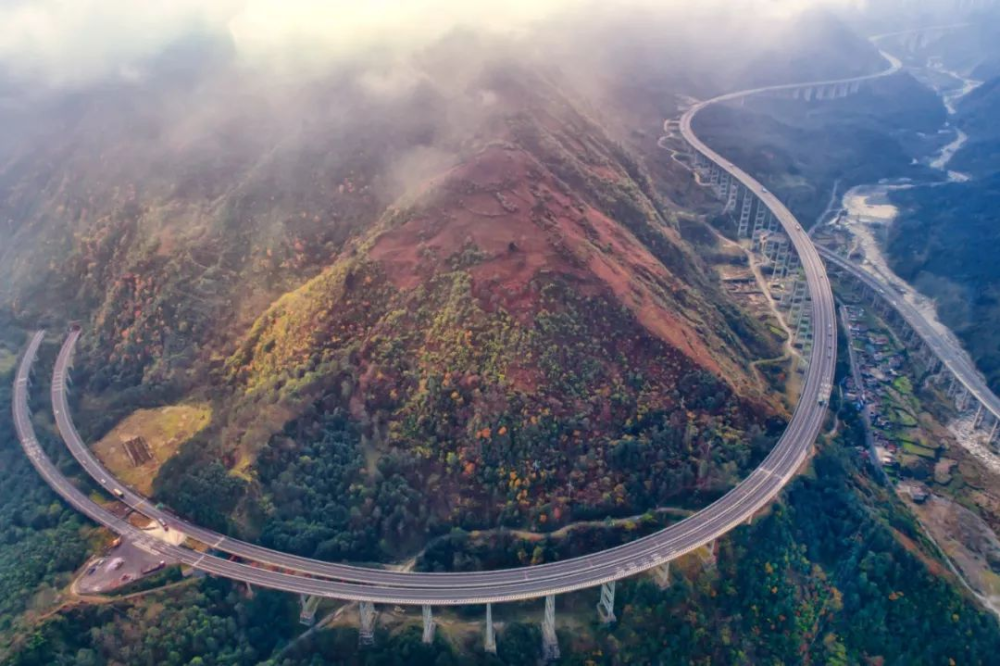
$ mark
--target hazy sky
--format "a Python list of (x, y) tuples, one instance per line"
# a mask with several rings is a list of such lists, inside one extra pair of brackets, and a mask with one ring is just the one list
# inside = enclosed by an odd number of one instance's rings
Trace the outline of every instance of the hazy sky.
[[(14, 76), (47, 85), (75, 85), (105, 76), (128, 73), (133, 66), (188, 33), (207, 30), (231, 36), (241, 56), (252, 62), (279, 63), (291, 60), (326, 61), (378, 44), (406, 48), (420, 45), (458, 25), (471, 25), (481, 29), (516, 30), (562, 11), (587, 8), (591, 0), (0, 0), (0, 64)], [(779, 21), (806, 7), (858, 5), (861, 0), (617, 0), (623, 11), (638, 3), (671, 11), (714, 11), (767, 13)], [(598, 5), (606, 11), (610, 5), (606, 0)]]

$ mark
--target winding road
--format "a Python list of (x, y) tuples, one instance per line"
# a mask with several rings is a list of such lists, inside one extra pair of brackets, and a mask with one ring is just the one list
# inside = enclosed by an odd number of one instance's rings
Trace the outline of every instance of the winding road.
[(80, 331), (73, 331), (66, 339), (55, 366), (51, 390), (56, 425), (72, 454), (94, 480), (109, 492), (120, 491), (126, 504), (146, 515), (163, 521), (215, 550), (252, 561), (253, 565), (161, 542), (124, 522), (81, 493), (57, 470), (39, 446), (28, 415), (27, 376), (43, 336), (37, 332), (22, 361), (15, 385), (14, 415), (23, 448), (41, 475), (70, 505), (97, 522), (170, 558), (211, 574), (294, 593), (380, 603), (447, 605), (513, 601), (575, 591), (632, 576), (670, 561), (710, 543), (747, 520), (770, 503), (806, 461), (824, 420), (836, 359), (835, 307), (832, 292), (818, 251), (791, 212), (761, 184), (703, 143), (691, 128), (697, 113), (712, 105), (760, 94), (805, 87), (866, 82), (893, 74), (900, 69), (899, 61), (886, 54), (890, 66), (883, 72), (862, 77), (772, 86), (723, 95), (690, 107), (679, 123), (684, 140), (764, 202), (789, 236), (801, 261), (811, 298), (814, 342), (802, 395), (785, 432), (760, 466), (726, 495), (694, 515), (652, 535), (612, 549), (549, 564), (513, 569), (464, 573), (427, 573), (401, 572), (332, 563), (295, 556), (240, 541), (193, 525), (161, 510), (114, 479), (85, 445), (73, 425), (66, 397), (66, 379)]

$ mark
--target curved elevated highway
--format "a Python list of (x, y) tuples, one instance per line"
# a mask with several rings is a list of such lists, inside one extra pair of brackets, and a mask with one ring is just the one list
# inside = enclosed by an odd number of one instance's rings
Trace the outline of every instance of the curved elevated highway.
[(1000, 422), (1000, 400), (987, 385), (985, 380), (964, 351), (951, 344), (945, 336), (938, 332), (916, 308), (892, 287), (846, 258), (826, 248), (818, 247), (819, 253), (828, 264), (847, 273), (892, 307), (923, 344), (974, 400), (991, 414), (994, 423)]
[[(290, 555), (230, 538), (175, 518), (116, 481), (95, 459), (74, 428), (66, 399), (66, 378), (79, 332), (69, 335), (56, 363), (52, 385), (53, 406), (58, 429), (75, 457), (96, 482), (109, 491), (121, 490), (124, 502), (148, 516), (162, 520), (217, 550), (290, 573), (244, 564), (160, 542), (152, 545), (166, 556), (212, 574), (296, 593), (378, 603), (441, 605), (488, 603), (536, 598), (598, 586), (656, 567), (714, 541), (770, 503), (806, 460), (823, 423), (832, 382), (836, 355), (835, 313), (832, 292), (817, 250), (790, 211), (758, 182), (705, 145), (690, 127), (697, 113), (711, 105), (750, 96), (813, 86), (837, 86), (860, 83), (896, 73), (900, 62), (888, 56), (890, 67), (882, 73), (860, 77), (766, 87), (725, 95), (695, 105), (681, 118), (681, 132), (690, 145), (765, 205), (789, 237), (800, 257), (811, 298), (814, 344), (802, 396), (782, 437), (760, 466), (730, 492), (695, 515), (648, 537), (606, 551), (549, 564), (508, 570), (468, 573), (407, 573), (330, 563)], [(87, 498), (62, 477), (38, 447), (27, 416), (27, 390), (19, 372), (14, 409), (22, 444), (43, 477), (67, 502), (97, 522), (131, 538), (150, 540), (148, 536), (123, 522)], [(25, 377), (41, 338), (37, 334), (21, 366)]]

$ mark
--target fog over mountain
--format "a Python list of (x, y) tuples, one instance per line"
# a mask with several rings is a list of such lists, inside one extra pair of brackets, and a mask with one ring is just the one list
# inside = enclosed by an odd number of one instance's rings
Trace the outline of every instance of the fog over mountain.
[(492, 1), (469, 3), (458, 0), (383, 0), (365, 3), (316, 0), (177, 0), (167, 3), (139, 3), (128, 0), (81, 0), (69, 3), (58, 0), (8, 0), (0, 6), (0, 58), (13, 78), (39, 86), (79, 86), (100, 78), (121, 77), (127, 80), (141, 77), (143, 63), (192, 34), (207, 34), (228, 39), (245, 62), (268, 68), (285, 68), (284, 73), (351, 59), (373, 50), (399, 52), (424, 46), (455, 28), (523, 34), (541, 22), (590, 16), (599, 21), (608, 16), (655, 15), (661, 19), (685, 23), (689, 34), (703, 34), (698, 25), (715, 27), (711, 32), (725, 33), (727, 25), (746, 24), (747, 16), (759, 23), (748, 38), (767, 39), (764, 22), (785, 21), (806, 10), (855, 8), (860, 3), (850, 0), (713, 0), (709, 2), (634, 0), (612, 4), (575, 0), (552, 0), (544, 3), (527, 0)]
[[(1000, 652), (1000, 627), (989, 611), (1000, 566), (1000, 469), (987, 442), (972, 451), (956, 435), (972, 398), (930, 379), (913, 336), (887, 317), (905, 284), (859, 290), (846, 265), (891, 269), (933, 298), (992, 385), (1000, 386), (995, 265), (998, 80), (1000, 48), (986, 0), (0, 0), (0, 663), (4, 666), (230, 665), (235, 666), (484, 666), (670, 664), (989, 665)], [(900, 205), (896, 223), (862, 220), (861, 205), (888, 217)], [(971, 429), (1000, 431), (981, 409)]]

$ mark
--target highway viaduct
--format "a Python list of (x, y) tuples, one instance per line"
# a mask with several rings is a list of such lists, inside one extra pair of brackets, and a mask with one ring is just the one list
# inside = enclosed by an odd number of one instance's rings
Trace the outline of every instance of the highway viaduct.
[[(801, 277), (799, 318), (810, 323), (810, 349), (803, 391), (786, 430), (762, 464), (728, 494), (700, 512), (653, 535), (599, 553), (534, 567), (474, 573), (421, 573), (399, 572), (324, 562), (273, 551), (200, 528), (167, 513), (118, 482), (92, 455), (73, 425), (66, 396), (73, 351), (80, 333), (74, 330), (66, 340), (55, 367), (51, 389), (54, 415), (62, 438), (85, 471), (102, 487), (118, 496), (132, 508), (152, 518), (161, 519), (211, 548), (203, 551), (166, 544), (129, 525), (80, 492), (53, 465), (37, 442), (28, 412), (28, 382), (32, 365), (43, 335), (36, 333), (22, 360), (15, 382), (14, 417), (21, 445), (43, 479), (74, 508), (100, 524), (163, 555), (168, 559), (214, 575), (302, 595), (304, 620), (314, 615), (317, 598), (334, 598), (359, 602), (362, 643), (372, 640), (376, 617), (375, 604), (422, 605), (425, 641), (433, 639), (433, 605), (485, 604), (487, 621), (484, 642), (486, 650), (496, 650), (491, 604), (544, 597), (546, 603), (542, 628), (544, 653), (548, 659), (559, 654), (555, 631), (555, 601), (558, 594), (600, 586), (598, 609), (602, 621), (614, 622), (615, 582), (651, 570), (661, 582), (668, 579), (670, 561), (714, 542), (770, 503), (807, 460), (824, 418), (832, 384), (836, 355), (834, 299), (821, 257), (809, 237), (789, 210), (757, 181), (704, 144), (691, 128), (697, 113), (709, 106), (763, 94), (789, 94), (804, 99), (806, 89), (825, 91), (814, 99), (828, 99), (858, 91), (863, 84), (899, 71), (900, 61), (885, 54), (891, 66), (881, 73), (854, 78), (767, 87), (724, 95), (692, 106), (679, 121), (680, 132), (697, 156), (695, 164), (722, 199), (726, 209), (738, 212), (741, 233), (754, 236), (782, 262), (784, 271), (795, 270)], [(213, 551), (236, 555), (242, 562), (215, 555)], [(764, 232), (773, 240), (769, 246), (762, 242)]]
[(884, 313), (892, 315), (890, 321), (902, 336), (912, 358), (916, 359), (934, 381), (944, 385), (958, 412), (971, 416), (974, 428), (988, 435), (989, 441), (995, 444), (1000, 436), (1000, 399), (992, 391), (965, 351), (953, 345), (946, 335), (934, 328), (923, 315), (893, 287), (846, 258), (827, 248), (818, 247), (830, 271), (851, 279), (861, 287), (865, 296), (871, 299), (873, 304), (882, 304)]

